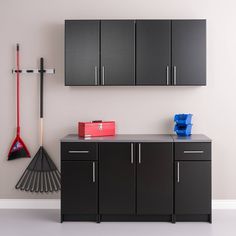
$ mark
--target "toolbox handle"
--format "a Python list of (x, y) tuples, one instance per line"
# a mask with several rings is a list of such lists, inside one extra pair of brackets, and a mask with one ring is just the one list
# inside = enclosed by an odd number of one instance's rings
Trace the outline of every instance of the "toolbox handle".
[(92, 121), (92, 123), (101, 123), (103, 121), (101, 120), (96, 120)]

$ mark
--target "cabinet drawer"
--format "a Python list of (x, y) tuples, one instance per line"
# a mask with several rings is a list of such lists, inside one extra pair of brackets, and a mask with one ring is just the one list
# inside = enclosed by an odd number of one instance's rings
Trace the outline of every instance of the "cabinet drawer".
[(196, 142), (192, 143), (175, 143), (175, 160), (211, 160), (211, 143), (207, 143)]
[(85, 143), (67, 142), (69, 143), (64, 142), (66, 143), (61, 143), (61, 160), (97, 160), (97, 147), (96, 143)]

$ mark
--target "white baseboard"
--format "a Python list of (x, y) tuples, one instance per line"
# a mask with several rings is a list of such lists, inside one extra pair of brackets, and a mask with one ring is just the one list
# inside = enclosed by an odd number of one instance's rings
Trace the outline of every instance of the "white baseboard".
[[(60, 209), (60, 200), (58, 199), (0, 199), (0, 209)], [(236, 199), (228, 199), (226, 200), (213, 200), (212, 203), (212, 208), (215, 209), (236, 209)]]
[(60, 200), (58, 199), (0, 199), (0, 209), (60, 209)]
[(236, 199), (229, 199), (225, 200), (221, 199), (216, 200), (218, 199), (212, 201), (212, 208), (215, 209), (236, 209)]

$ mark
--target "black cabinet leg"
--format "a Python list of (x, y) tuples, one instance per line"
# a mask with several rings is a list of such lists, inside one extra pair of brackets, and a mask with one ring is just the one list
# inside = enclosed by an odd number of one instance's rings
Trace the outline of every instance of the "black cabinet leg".
[(210, 214), (209, 213), (208, 218), (209, 223), (212, 223), (212, 214)]
[(171, 222), (174, 223), (176, 223), (176, 217), (173, 213), (171, 217)]
[(61, 216), (60, 223), (63, 223), (64, 219), (64, 215), (62, 213)]
[(96, 222), (99, 223), (101, 222), (101, 218), (100, 215), (97, 215), (97, 219)]

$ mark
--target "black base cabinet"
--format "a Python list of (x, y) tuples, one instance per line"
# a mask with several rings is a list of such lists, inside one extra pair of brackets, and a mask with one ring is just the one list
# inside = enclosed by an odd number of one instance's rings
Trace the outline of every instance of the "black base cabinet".
[(119, 135), (115, 138), (92, 139), (88, 140), (69, 135), (61, 141), (61, 164), (62, 180), (61, 203), (61, 221), (94, 221), (98, 222), (103, 221), (168, 221), (174, 223), (177, 221), (206, 221), (211, 222), (211, 142), (205, 135), (199, 140), (199, 136), (193, 137), (185, 143), (184, 139), (180, 141), (175, 136), (165, 135), (153, 136), (151, 139), (150, 136), (140, 135), (138, 139), (128, 135)]
[(190, 217), (190, 219), (199, 216), (199, 220), (204, 219), (207, 221), (211, 222), (211, 143), (176, 143), (175, 147), (175, 211), (176, 219), (180, 221)]
[(173, 162), (172, 143), (139, 143), (138, 146), (137, 174), (137, 215), (173, 215)]
[(121, 214), (126, 215), (131, 215), (135, 214), (135, 164), (132, 156), (133, 154), (133, 144), (127, 143), (100, 143), (99, 146), (99, 213), (103, 215)]

